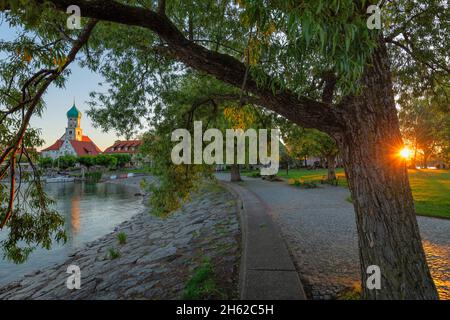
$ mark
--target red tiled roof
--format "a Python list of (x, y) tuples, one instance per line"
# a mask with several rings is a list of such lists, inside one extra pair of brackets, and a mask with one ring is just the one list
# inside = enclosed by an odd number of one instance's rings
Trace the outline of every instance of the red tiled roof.
[(71, 144), (78, 156), (89, 155), (97, 155), (102, 152), (101, 151), (87, 136), (86, 138), (90, 140), (86, 141), (83, 136), (83, 141), (71, 140), (70, 142)]
[[(78, 156), (87, 155), (97, 155), (102, 152), (88, 136), (83, 136), (82, 141), (72, 140), (70, 142), (71, 144)], [(61, 139), (57, 140), (54, 144), (45, 149), (41, 150), (41, 152), (44, 151), (54, 151), (59, 150), (64, 142), (65, 141), (61, 138)]]
[(139, 147), (143, 144), (141, 140), (128, 140), (126, 141), (117, 141), (111, 146), (107, 148), (104, 152), (107, 153), (135, 153), (137, 152)]
[(41, 153), (43, 151), (54, 151), (59, 150), (63, 143), (63, 140), (60, 139), (58, 140), (52, 145), (42, 150), (41, 149)]

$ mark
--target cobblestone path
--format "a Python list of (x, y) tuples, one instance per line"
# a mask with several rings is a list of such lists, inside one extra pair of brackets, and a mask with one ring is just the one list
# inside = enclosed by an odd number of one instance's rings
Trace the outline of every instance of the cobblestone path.
[[(344, 289), (351, 287), (360, 282), (360, 273), (356, 227), (353, 206), (346, 200), (350, 192), (345, 188), (329, 186), (323, 186), (313, 189), (302, 189), (288, 185), (286, 182), (271, 182), (255, 178), (244, 178), (243, 186), (252, 191), (274, 211), (274, 217), (280, 226), (296, 263), (305, 289), (312, 299), (331, 299)], [(450, 220), (417, 216), (428, 262), (441, 299), (450, 299)], [(222, 180), (227, 178), (219, 175)]]

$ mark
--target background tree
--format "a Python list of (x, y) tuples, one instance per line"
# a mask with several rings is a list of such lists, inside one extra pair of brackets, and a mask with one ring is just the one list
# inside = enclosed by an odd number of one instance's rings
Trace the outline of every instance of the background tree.
[(443, 156), (442, 151), (447, 150), (450, 143), (448, 137), (450, 113), (442, 112), (439, 106), (434, 105), (435, 101), (430, 100), (430, 98), (424, 97), (414, 98), (404, 94), (399, 101), (401, 108), (399, 116), (403, 137), (407, 140), (412, 149), (411, 167), (416, 169), (417, 155), (422, 154), (422, 167), (427, 168), (428, 159), (433, 155), (439, 155)]
[(44, 169), (52, 168), (54, 162), (52, 158), (50, 157), (40, 157), (38, 161), (39, 166)]
[(101, 166), (107, 168), (112, 168), (116, 166), (118, 161), (117, 158), (111, 155), (105, 154), (99, 154), (94, 158), (95, 162), (96, 165)]
[(280, 162), (279, 160), (280, 167), (285, 169), (286, 170), (286, 174), (288, 177), (289, 173), (289, 169), (294, 165), (294, 159), (289, 151), (289, 150), (283, 143), (280, 148)]
[(131, 162), (132, 158), (130, 154), (112, 154), (113, 157), (116, 158), (117, 162), (117, 167), (122, 169), (128, 164)]
[(85, 155), (77, 158), (77, 162), (81, 165), (86, 167), (88, 170), (88, 172), (90, 168), (96, 164), (96, 160), (94, 156), (90, 155)]
[[(221, 83), (213, 78), (193, 72), (172, 79), (172, 85), (160, 92), (161, 101), (154, 110), (154, 115), (151, 122), (152, 130), (144, 135), (144, 142), (140, 152), (145, 156), (152, 159), (152, 173), (159, 178), (159, 183), (150, 186), (151, 193), (150, 200), (156, 214), (166, 215), (178, 207), (185, 201), (189, 199), (191, 193), (197, 190), (201, 180), (206, 177), (210, 177), (215, 170), (216, 164), (208, 165), (185, 164), (179, 165), (174, 165), (171, 160), (171, 152), (175, 142), (171, 141), (172, 132), (179, 128), (184, 128), (190, 131), (193, 137), (193, 121), (202, 121), (202, 128), (203, 132), (210, 128), (217, 128), (222, 131), (224, 138), (226, 129), (231, 127), (242, 128), (249, 126), (254, 120), (250, 106), (239, 103), (243, 101), (247, 102), (248, 98), (235, 89)], [(239, 165), (231, 165), (231, 181), (240, 181)]]
[(443, 161), (446, 168), (450, 168), (450, 113), (447, 113), (442, 115), (443, 119), (442, 123), (443, 127), (443, 129), (438, 132), (439, 137), (438, 140), (439, 141), (438, 146), (438, 155)]
[(336, 180), (336, 175), (335, 171), (336, 165), (336, 158), (339, 152), (339, 150), (334, 140), (329, 135), (313, 129), (306, 129), (293, 124), (282, 121), (281, 128), (283, 139), (286, 143), (286, 147), (290, 154), (299, 159), (307, 157), (318, 157), (327, 161), (327, 170), (328, 168), (327, 179), (328, 181), (332, 181)]
[(55, 162), (59, 169), (67, 169), (75, 167), (75, 166), (77, 162), (77, 158), (75, 156), (69, 155), (63, 155), (65, 156), (61, 156), (56, 159)]
[[(252, 126), (255, 126), (255, 119), (254, 114), (251, 108), (243, 105), (236, 101), (234, 105), (223, 107), (223, 113), (225, 120), (224, 127), (222, 129), (225, 138), (226, 129), (242, 130), (244, 132)], [(237, 153), (236, 152), (232, 161), (233, 164), (230, 165), (230, 177), (232, 182), (236, 182), (241, 181), (240, 168), (240, 164), (237, 164)], [(238, 150), (241, 152), (245, 152), (246, 161), (248, 164), (248, 153), (244, 150)], [(235, 138), (234, 145), (235, 150), (238, 151), (237, 142)], [(228, 163), (229, 159), (226, 159)]]
[(311, 150), (307, 147), (309, 146), (304, 144), (304, 133), (305, 129), (283, 119), (280, 119), (280, 125), (282, 138), (284, 142), (286, 147), (286, 151), (290, 157), (300, 162), (300, 166), (306, 166), (306, 161), (307, 157), (311, 155)]
[(328, 181), (336, 181), (336, 175), (335, 171), (336, 167), (336, 158), (339, 152), (339, 150), (335, 142), (331, 137), (324, 133), (315, 130), (311, 130), (306, 130), (305, 139), (305, 145), (307, 145), (310, 150), (310, 154), (321, 158), (326, 160), (326, 165), (328, 170), (327, 177)]

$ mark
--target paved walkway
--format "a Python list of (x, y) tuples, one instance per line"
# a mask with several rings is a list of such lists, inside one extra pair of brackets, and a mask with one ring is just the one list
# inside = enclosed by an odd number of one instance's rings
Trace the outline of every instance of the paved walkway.
[(243, 237), (242, 242), (242, 253), (240, 277), (240, 298), (244, 300), (302, 300), (307, 298), (303, 288), (302, 284), (278, 225), (273, 220), (270, 215), (270, 209), (250, 191), (243, 188), (237, 184), (225, 182), (224, 184), (227, 188), (238, 196), (241, 202), (241, 225)]
[[(291, 186), (284, 182), (270, 182), (255, 178), (245, 178), (241, 185), (252, 192), (270, 208), (284, 235), (294, 258), (305, 290), (314, 299), (330, 299), (335, 297), (338, 292), (359, 282), (359, 263), (356, 227), (353, 206), (345, 200), (350, 194), (346, 188), (327, 186), (314, 189), (302, 189)], [(419, 224), (428, 261), (434, 278), (440, 294), (441, 299), (450, 299), (450, 220), (422, 217), (418, 217)], [(218, 174), (219, 179), (225, 180), (229, 177), (225, 174)]]

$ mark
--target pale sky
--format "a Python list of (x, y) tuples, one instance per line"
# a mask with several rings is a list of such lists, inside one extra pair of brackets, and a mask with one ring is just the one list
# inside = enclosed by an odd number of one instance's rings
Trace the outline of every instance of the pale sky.
[[(41, 129), (42, 137), (45, 141), (44, 145), (41, 149), (46, 147), (52, 144), (64, 134), (67, 123), (66, 113), (71, 107), (75, 98), (77, 108), (82, 112), (81, 125), (83, 131), (83, 135), (88, 135), (100, 149), (104, 150), (114, 142), (118, 138), (114, 132), (104, 133), (99, 129), (93, 128), (90, 118), (85, 114), (89, 107), (86, 102), (90, 100), (88, 95), (92, 91), (96, 91), (105, 90), (104, 86), (101, 90), (97, 83), (102, 81), (100, 75), (93, 73), (86, 69), (82, 68), (75, 62), (70, 65), (71, 74), (66, 83), (65, 89), (60, 89), (54, 86), (50, 86), (43, 98), (47, 106), (43, 114), (42, 118), (34, 117), (31, 121), (31, 126)], [(10, 40), (14, 38), (17, 31), (10, 28), (4, 21), (0, 21), (0, 40)]]

